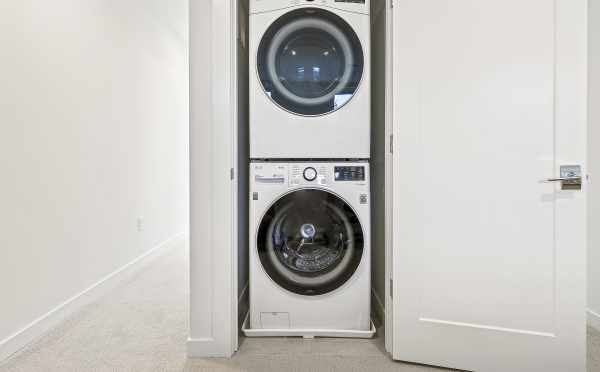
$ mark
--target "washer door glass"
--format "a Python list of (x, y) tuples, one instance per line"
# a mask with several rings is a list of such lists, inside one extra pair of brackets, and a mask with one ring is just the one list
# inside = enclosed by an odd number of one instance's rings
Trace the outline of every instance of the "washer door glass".
[(357, 269), (362, 258), (364, 242), (363, 231), (357, 216), (348, 204), (333, 194), (322, 190), (304, 189), (287, 194), (272, 205), (261, 221), (257, 235), (257, 248), (261, 264), (272, 280), (282, 287), (292, 292), (303, 295), (318, 295), (330, 292), (338, 288), (348, 281)]
[(277, 104), (284, 109), (296, 114), (313, 116), (327, 114), (340, 108), (352, 98), (358, 88), (363, 72), (364, 57), (362, 47), (356, 34), (351, 27), (340, 17), (331, 12), (322, 9), (304, 8), (286, 14), (273, 23), (264, 35), (259, 46), (257, 58), (258, 73), (266, 94)]

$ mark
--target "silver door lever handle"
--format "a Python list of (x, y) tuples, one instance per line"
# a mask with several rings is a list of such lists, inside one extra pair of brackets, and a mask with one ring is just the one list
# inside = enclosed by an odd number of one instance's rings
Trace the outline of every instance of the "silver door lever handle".
[(582, 177), (560, 177), (558, 178), (549, 178), (544, 180), (543, 182), (555, 182), (572, 181), (581, 181), (582, 179)]

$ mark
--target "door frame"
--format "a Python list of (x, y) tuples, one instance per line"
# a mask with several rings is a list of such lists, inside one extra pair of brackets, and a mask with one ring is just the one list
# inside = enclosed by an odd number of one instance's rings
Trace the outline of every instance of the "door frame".
[(237, 78), (236, 54), (237, 50), (237, 4), (235, 0), (190, 0), (189, 6), (190, 24), (189, 34), (190, 76), (190, 268), (189, 337), (187, 343), (187, 356), (192, 357), (231, 357), (236, 350), (238, 341), (237, 260), (237, 160)]
[(393, 311), (394, 307), (393, 300), (393, 202), (393, 188), (394, 174), (393, 170), (394, 158), (394, 142), (393, 138), (394, 134), (393, 111), (393, 93), (394, 87), (392, 78), (393, 74), (393, 7), (394, 0), (385, 0), (385, 30), (386, 37), (385, 44), (386, 48), (385, 55), (386, 84), (385, 89), (385, 131), (386, 135), (385, 168), (385, 201), (386, 199), (385, 219), (385, 301), (384, 299), (385, 313), (384, 325), (385, 331), (385, 348), (387, 352), (391, 354), (393, 350)]

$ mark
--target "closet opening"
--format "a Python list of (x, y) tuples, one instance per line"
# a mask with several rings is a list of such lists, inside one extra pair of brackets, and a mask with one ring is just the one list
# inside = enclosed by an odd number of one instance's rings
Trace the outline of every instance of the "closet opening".
[[(356, 50), (357, 40), (345, 42), (340, 36), (337, 40), (335, 26), (343, 30), (343, 22), (330, 16), (324, 11), (307, 20), (299, 21), (294, 27), (314, 27), (314, 33), (299, 37), (296, 29), (284, 30), (290, 34), (287, 39), (280, 35), (281, 25), (271, 24), (270, 40), (275, 39), (285, 51), (279, 61), (283, 78), (269, 85), (271, 91), (265, 93), (284, 110), (299, 111), (298, 116), (308, 116), (348, 109), (357, 90), (369, 91), (371, 96), (369, 107), (361, 108), (367, 113), (366, 120), (370, 120), (370, 142), (365, 150), (366, 159), (341, 159), (324, 153), (302, 157), (302, 162), (322, 164), (324, 158), (353, 162), (343, 171), (354, 172), (362, 166), (368, 166), (370, 195), (368, 212), (370, 216), (370, 233), (367, 238), (370, 245), (370, 317), (377, 329), (374, 342), (380, 342), (384, 350), (392, 345), (385, 342), (386, 305), (391, 307), (388, 253), (390, 242), (386, 225), (390, 215), (389, 207), (391, 158), (390, 147), (391, 130), (387, 105), (389, 93), (388, 60), (388, 47), (389, 7), (388, 0), (371, 0), (369, 4), (370, 21), (369, 32), (370, 52), (364, 55)], [(252, 166), (256, 160), (250, 138), (250, 112), (252, 104), (250, 81), (254, 73), (263, 81), (271, 81), (269, 76), (278, 76), (276, 71), (267, 69), (264, 61), (275, 58), (264, 51), (251, 50), (250, 7), (249, 0), (237, 1), (236, 62), (237, 101), (236, 156), (237, 194), (236, 198), (238, 331), (238, 346), (248, 341), (242, 330), (249, 325), (251, 256), (253, 230), (260, 228), (251, 222), (253, 194), (250, 178), (261, 176), (253, 173)], [(313, 290), (311, 283), (316, 282), (311, 276), (311, 270), (324, 269), (336, 273), (341, 264), (329, 265), (327, 260), (344, 259), (335, 255), (336, 249), (330, 249), (327, 253), (311, 261), (297, 258), (280, 264), (277, 257), (259, 256), (267, 262), (272, 277), (281, 278), (289, 287), (305, 294)], [(298, 237), (291, 237), (286, 243), (311, 241), (311, 228), (334, 248), (336, 243), (333, 237), (351, 230), (343, 229), (331, 232), (322, 232), (320, 227), (297, 222)], [(361, 74), (345, 73), (344, 62), (354, 65), (363, 58), (369, 62), (370, 84), (359, 86)], [(322, 54), (321, 65), (308, 70), (300, 67), (290, 70), (296, 56), (311, 55), (318, 51)], [(261, 315), (260, 320), (263, 324), (286, 327), (289, 323), (289, 314), (276, 312)], [(336, 208), (343, 209), (338, 202), (332, 202), (331, 213), (333, 219), (343, 226), (345, 217), (336, 217)], [(331, 107), (327, 100), (311, 106), (312, 101), (328, 94), (333, 97)], [(272, 209), (273, 219), (282, 217), (278, 213), (286, 207), (275, 203)], [(311, 73), (312, 85), (301, 84), (296, 80)], [(281, 182), (275, 169), (264, 182)], [(309, 130), (311, 136), (331, 136), (333, 133), (322, 133), (314, 127)], [(303, 182), (312, 176), (299, 168), (297, 177)], [(255, 71), (251, 66), (250, 57), (263, 61)], [(327, 32), (334, 36), (325, 38), (329, 43), (319, 43), (317, 39)], [(308, 167), (314, 168), (314, 177), (321, 177), (321, 165)], [(291, 192), (283, 202), (297, 202), (296, 196)], [(333, 83), (347, 75), (347, 83), (337, 86)], [(302, 141), (298, 138), (288, 138), (289, 146)], [(277, 93), (277, 87), (289, 90), (289, 94)], [(329, 290), (317, 290), (315, 296), (325, 295)], [(332, 168), (331, 177), (339, 177), (337, 169)], [(332, 286), (332, 292), (340, 286), (334, 279)], [(288, 247), (288, 251), (282, 250), (282, 256), (294, 251)], [(333, 141), (337, 141), (343, 133), (337, 133)], [(348, 136), (360, 136), (349, 130)], [(351, 258), (347, 267), (354, 267)], [(324, 195), (323, 204), (329, 199)], [(333, 57), (328, 53), (339, 53)], [(261, 138), (269, 136), (267, 131)]]

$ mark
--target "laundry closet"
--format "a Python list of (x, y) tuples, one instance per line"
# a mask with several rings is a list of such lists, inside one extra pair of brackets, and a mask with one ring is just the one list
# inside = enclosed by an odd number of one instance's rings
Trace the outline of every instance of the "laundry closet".
[[(243, 0), (230, 2), (212, 1), (209, 7), (192, 6), (191, 36), (192, 176), (190, 339), (187, 352), (192, 356), (229, 356), (236, 352), (241, 337), (331, 337), (358, 338), (385, 337), (385, 349), (395, 360), (472, 370), (538, 370), (550, 356), (556, 371), (580, 370), (582, 345), (585, 341), (585, 285), (580, 273), (585, 268), (585, 90), (586, 30), (581, 24), (587, 15), (583, 0), (558, 0), (553, 7), (545, 0), (479, 2), (426, 0)], [(193, 99), (210, 83), (210, 131), (202, 131)], [(194, 161), (194, 138), (204, 136), (205, 159)], [(194, 63), (211, 63), (210, 70), (194, 73)], [(195, 187), (209, 177), (209, 188)], [(210, 32), (209, 43), (201, 37)]]
[[(249, 201), (240, 200), (250, 213), (238, 216), (240, 226), (250, 226), (238, 239), (246, 254), (238, 262), (242, 288), (248, 291), (248, 314), (239, 314), (246, 337), (276, 336), (371, 338), (376, 330), (371, 318), (372, 272), (384, 274), (385, 266), (372, 270), (373, 241), (371, 218), (380, 212), (373, 209), (372, 200), (381, 190), (371, 191), (371, 186), (385, 184), (372, 177), (371, 170), (372, 135), (372, 118), (381, 119), (380, 125), (385, 126), (384, 114), (372, 114), (371, 101), (373, 86), (371, 76), (373, 59), (384, 58), (385, 47), (381, 48), (379, 57), (371, 54), (371, 26), (378, 23), (372, 21), (384, 11), (383, 0), (374, 18), (370, 1), (323, 1), (286, 2), (270, 0), (252, 0), (239, 4), (240, 28), (248, 26), (241, 35), (247, 35), (247, 41), (240, 38), (238, 60), (245, 84), (239, 86), (239, 102), (250, 102), (238, 112), (248, 116), (240, 120), (244, 133), (238, 140), (250, 149), (239, 160), (239, 168), (249, 167), (248, 184), (240, 179), (240, 195), (249, 195)], [(383, 291), (376, 303), (382, 306)], [(382, 15), (379, 25), (385, 27)], [(381, 129), (374, 134), (385, 135)]]

